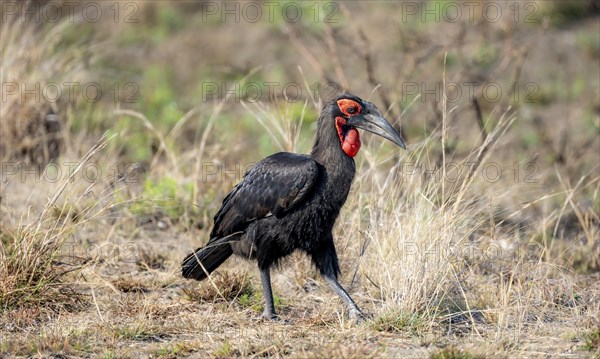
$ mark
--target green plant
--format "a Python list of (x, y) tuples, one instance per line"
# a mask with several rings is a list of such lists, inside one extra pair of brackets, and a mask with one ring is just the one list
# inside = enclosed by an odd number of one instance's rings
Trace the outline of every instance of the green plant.
[(130, 211), (137, 216), (146, 217), (153, 217), (161, 214), (167, 216), (172, 220), (176, 222), (185, 214), (196, 215), (199, 211), (194, 205), (190, 203), (192, 188), (192, 184), (188, 184), (180, 185), (176, 179), (165, 176), (155, 181), (149, 177), (144, 181), (142, 192), (138, 199), (132, 202), (129, 207)]
[(225, 358), (232, 357), (236, 351), (228, 340), (225, 340), (219, 349), (214, 352), (214, 356), (218, 358)]
[(591, 351), (595, 351), (599, 353), (600, 353), (600, 328), (595, 328), (590, 331), (584, 334), (583, 337), (584, 343), (583, 348), (586, 350)]
[(430, 358), (433, 359), (473, 359), (478, 357), (473, 355), (467, 351), (458, 349), (452, 346), (440, 349), (432, 354)]
[(426, 319), (420, 313), (412, 313), (395, 310), (390, 310), (392, 311), (384, 312), (370, 321), (370, 327), (377, 331), (394, 333), (405, 332), (409, 332), (413, 335), (419, 335), (426, 329), (427, 325)]

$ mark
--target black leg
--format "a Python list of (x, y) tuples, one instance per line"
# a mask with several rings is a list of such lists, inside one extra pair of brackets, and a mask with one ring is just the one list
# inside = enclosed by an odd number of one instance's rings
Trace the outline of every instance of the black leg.
[(332, 289), (346, 304), (350, 310), (350, 316), (359, 320), (364, 320), (364, 316), (362, 312), (350, 296), (339, 283), (337, 279), (333, 276), (323, 274), (324, 280), (329, 284)]
[(263, 289), (263, 295), (265, 303), (263, 312), (262, 316), (269, 319), (274, 320), (278, 318), (275, 312), (274, 302), (273, 297), (271, 285), (270, 272), (270, 268), (260, 269), (261, 281)]

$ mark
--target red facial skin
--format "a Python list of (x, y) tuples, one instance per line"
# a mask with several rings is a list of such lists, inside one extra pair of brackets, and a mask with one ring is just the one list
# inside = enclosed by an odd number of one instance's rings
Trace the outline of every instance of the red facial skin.
[[(342, 130), (342, 126), (346, 124), (346, 118), (339, 116), (336, 119), (336, 127), (343, 151), (350, 157), (355, 157), (357, 154), (361, 146), (359, 134), (356, 128), (352, 128), (346, 132), (345, 137)], [(341, 112), (348, 117), (360, 114), (362, 110), (362, 106), (358, 103), (349, 99), (341, 99), (336, 102)]]
[(343, 151), (350, 157), (355, 157), (359, 150), (361, 145), (358, 131), (355, 127), (347, 131), (346, 136), (345, 137), (342, 130), (342, 126), (346, 124), (346, 120), (342, 117), (338, 116), (336, 119), (336, 127)]
[[(362, 106), (358, 103), (352, 100), (348, 99), (341, 99), (337, 101), (338, 106), (341, 112), (348, 117), (359, 114), (362, 112)], [(354, 112), (350, 112), (351, 107), (352, 108), (356, 109), (355, 110)]]

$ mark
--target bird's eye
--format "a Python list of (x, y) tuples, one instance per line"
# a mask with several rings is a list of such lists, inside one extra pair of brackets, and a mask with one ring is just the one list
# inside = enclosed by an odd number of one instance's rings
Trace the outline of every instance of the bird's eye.
[(348, 117), (357, 114), (361, 113), (362, 109), (362, 106), (357, 102), (353, 100), (349, 99), (341, 99), (336, 102), (340, 111), (344, 116)]

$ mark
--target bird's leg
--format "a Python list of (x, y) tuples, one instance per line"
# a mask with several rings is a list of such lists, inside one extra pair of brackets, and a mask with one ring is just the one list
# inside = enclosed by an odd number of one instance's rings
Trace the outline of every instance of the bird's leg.
[(364, 320), (364, 315), (360, 309), (334, 276), (328, 275), (323, 274), (324, 280), (329, 284), (332, 289), (346, 304), (350, 310), (350, 316), (358, 321)]
[(274, 302), (271, 285), (270, 272), (270, 268), (265, 268), (267, 269), (260, 268), (261, 281), (263, 289), (263, 295), (265, 303), (263, 312), (262, 316), (269, 319), (274, 320), (278, 318), (275, 312)]

